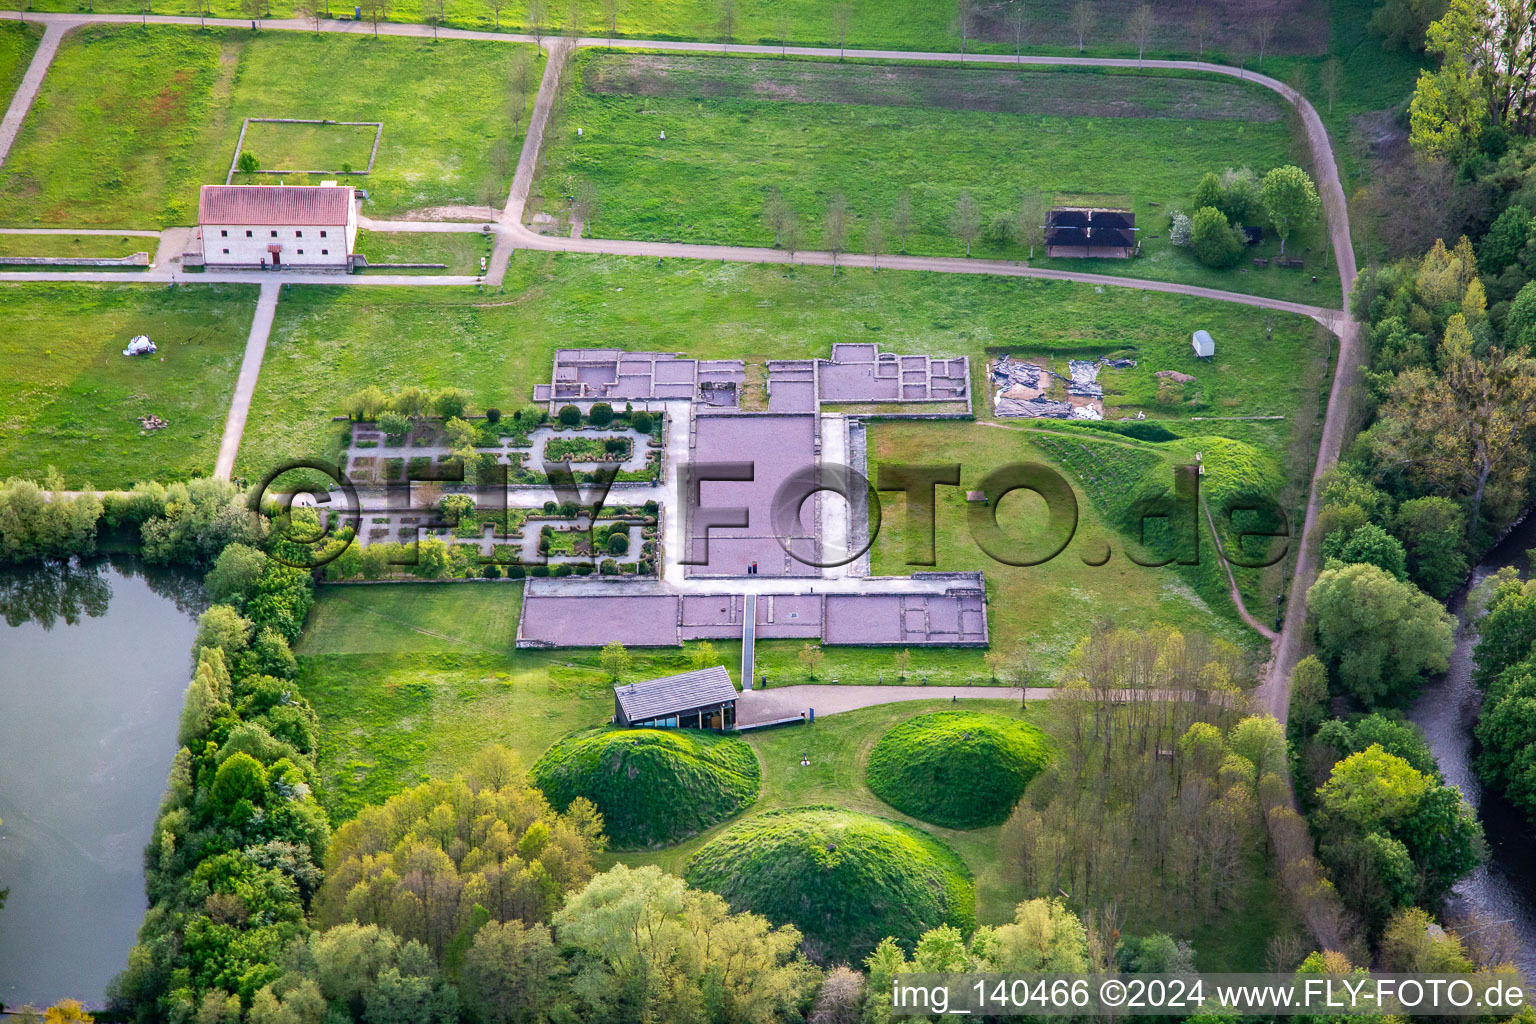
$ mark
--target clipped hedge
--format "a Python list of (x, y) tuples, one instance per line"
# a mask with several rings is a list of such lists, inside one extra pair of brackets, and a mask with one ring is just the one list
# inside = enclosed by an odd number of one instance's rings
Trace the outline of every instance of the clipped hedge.
[(530, 770), (531, 780), (562, 813), (577, 796), (593, 802), (603, 815), (606, 833), (615, 849), (653, 848), (677, 843), (739, 812), (756, 799), (762, 781), (756, 754), (742, 740), (692, 730), (600, 729), (574, 733), (553, 745)]
[(912, 817), (946, 827), (966, 829), (996, 824), (1006, 819), (1028, 784), (1049, 760), (1045, 736), (1032, 725), (996, 714), (957, 710), (917, 716), (890, 729), (872, 749), (865, 772), (871, 789), (886, 803)]
[(750, 910), (777, 924), (793, 924), (802, 932), (806, 954), (818, 962), (859, 964), (888, 935), (910, 946), (926, 931), (946, 923), (968, 932), (975, 927), (975, 894), (969, 868), (948, 846), (919, 829), (881, 818), (822, 805), (768, 812), (738, 823), (705, 845), (689, 861), (685, 875), (688, 884), (720, 893), (736, 911)]

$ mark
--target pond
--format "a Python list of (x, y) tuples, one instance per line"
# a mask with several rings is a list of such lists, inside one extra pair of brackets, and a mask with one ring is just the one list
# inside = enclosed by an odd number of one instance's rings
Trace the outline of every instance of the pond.
[(0, 916), (0, 1000), (10, 1008), (29, 1002), (43, 1006), (69, 996), (99, 1007), (110, 979), (123, 968), (145, 910), (143, 857), (175, 750), (177, 725), (188, 676), (188, 657), (203, 599), (197, 578), (146, 567), (131, 559), (97, 560), (0, 573), (0, 830), (0, 887), (11, 890)]

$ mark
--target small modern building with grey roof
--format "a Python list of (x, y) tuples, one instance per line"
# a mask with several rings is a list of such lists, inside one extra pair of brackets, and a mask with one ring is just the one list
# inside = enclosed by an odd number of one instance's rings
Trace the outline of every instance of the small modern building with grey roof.
[(691, 728), (729, 730), (735, 727), (735, 707), (738, 694), (722, 665), (615, 687), (615, 723), (624, 727)]

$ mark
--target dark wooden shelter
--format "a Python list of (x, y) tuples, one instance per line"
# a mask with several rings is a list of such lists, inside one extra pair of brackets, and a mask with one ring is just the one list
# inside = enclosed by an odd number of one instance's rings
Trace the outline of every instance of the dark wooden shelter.
[(707, 668), (615, 687), (615, 723), (624, 727), (687, 728), (730, 730), (735, 727), (735, 705), (738, 694), (723, 666)]

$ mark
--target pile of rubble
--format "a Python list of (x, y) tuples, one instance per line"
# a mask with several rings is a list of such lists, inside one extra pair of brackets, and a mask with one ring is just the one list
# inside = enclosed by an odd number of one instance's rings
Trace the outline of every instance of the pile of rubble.
[[(994, 388), (994, 412), (998, 417), (1103, 419), (1103, 388), (1096, 378), (1103, 367), (1128, 368), (1136, 366), (1135, 359), (1070, 360), (1068, 366), (1070, 376), (1065, 377), (1037, 364), (1002, 355), (988, 369)], [(1049, 397), (1048, 393), (1057, 381), (1064, 386), (1065, 400)]]
[(139, 418), (141, 425), (144, 431), (155, 431), (167, 428), (169, 423), (157, 415), (151, 414)]

